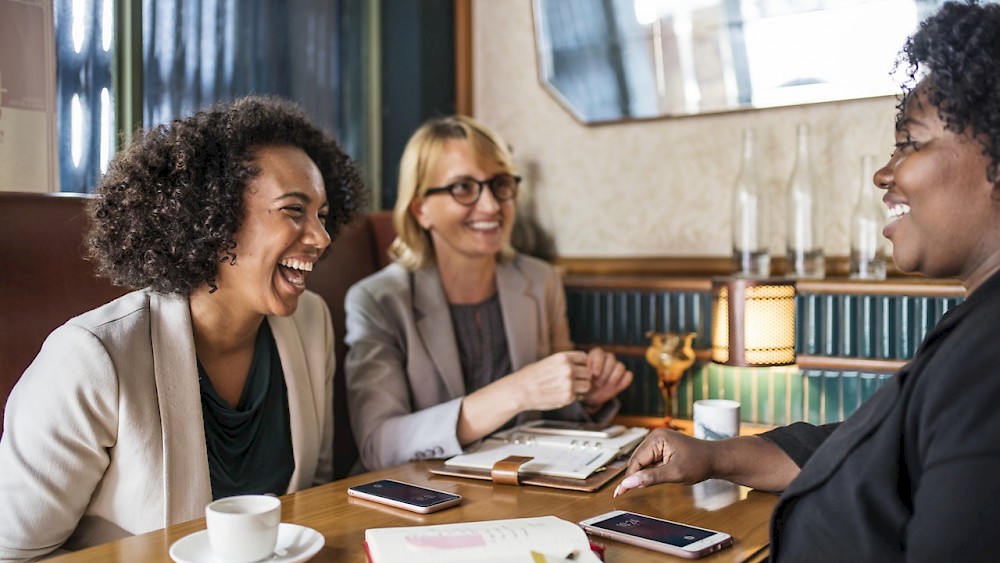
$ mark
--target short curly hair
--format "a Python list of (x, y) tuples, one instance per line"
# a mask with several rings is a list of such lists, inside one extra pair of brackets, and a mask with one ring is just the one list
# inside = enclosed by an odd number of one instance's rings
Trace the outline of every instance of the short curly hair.
[(980, 4), (974, 0), (962, 2), (947, 2), (933, 15), (921, 23), (917, 32), (906, 41), (897, 63), (897, 68), (905, 64), (906, 80), (903, 85), (904, 93), (897, 107), (897, 128), (901, 122), (905, 106), (919, 84), (928, 101), (937, 108), (939, 116), (949, 130), (958, 133), (969, 131), (983, 146), (983, 152), (991, 161), (986, 170), (987, 178), (995, 184), (1000, 178), (1000, 4)]
[(88, 238), (88, 252), (97, 265), (98, 273), (125, 287), (149, 287), (160, 293), (188, 295), (205, 283), (214, 292), (220, 263), (234, 263), (239, 252), (234, 237), (244, 218), (243, 194), (260, 170), (253, 155), (256, 148), (272, 145), (288, 145), (301, 148), (317, 166), (322, 176), (330, 208), (325, 227), (331, 238), (367, 204), (360, 171), (334, 139), (312, 124), (303, 110), (292, 102), (274, 97), (244, 97), (228, 103), (220, 103), (190, 117), (153, 128), (137, 136), (133, 143), (115, 157), (96, 189), (97, 197), (90, 202), (91, 229)]

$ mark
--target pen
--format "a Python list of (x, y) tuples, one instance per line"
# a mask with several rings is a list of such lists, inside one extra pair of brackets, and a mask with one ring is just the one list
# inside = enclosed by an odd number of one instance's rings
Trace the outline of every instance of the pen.
[[(531, 555), (534, 563), (545, 563), (551, 559), (542, 554), (531, 550)], [(562, 561), (572, 561), (576, 560), (579, 555), (579, 551), (575, 549), (560, 560)]]

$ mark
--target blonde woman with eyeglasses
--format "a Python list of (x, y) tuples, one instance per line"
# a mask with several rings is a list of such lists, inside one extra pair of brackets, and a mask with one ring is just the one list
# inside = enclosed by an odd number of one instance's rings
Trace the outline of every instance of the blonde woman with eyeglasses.
[(633, 376), (611, 353), (595, 348), (587, 353), (575, 350), (569, 338), (564, 291), (556, 271), (545, 262), (517, 253), (510, 245), (520, 178), (515, 173), (507, 144), (490, 128), (464, 115), (429, 120), (411, 136), (402, 156), (394, 222), (398, 236), (389, 250), (395, 262), (351, 288), (346, 298), (348, 356), (346, 362), (348, 401), (352, 425), (364, 468), (374, 470), (418, 459), (451, 457), (500, 428), (541, 418), (598, 422), (608, 421), (618, 410), (617, 395), (631, 383)]

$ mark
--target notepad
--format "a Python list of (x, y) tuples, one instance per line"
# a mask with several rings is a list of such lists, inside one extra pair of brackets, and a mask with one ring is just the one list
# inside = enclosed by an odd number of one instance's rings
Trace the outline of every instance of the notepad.
[(495, 562), (532, 563), (540, 560), (545, 561), (599, 563), (600, 559), (593, 553), (587, 536), (577, 524), (553, 516), (422, 526), (368, 529), (365, 533), (365, 546), (371, 563), (403, 562), (410, 563), (448, 562), (479, 563)]
[(630, 428), (621, 434), (610, 438), (592, 439), (567, 436), (530, 434), (515, 429), (495, 434), (486, 439), (476, 450), (453, 457), (444, 462), (447, 467), (467, 469), (491, 470), (497, 462), (511, 456), (523, 456), (533, 458), (521, 466), (521, 473), (578, 479), (585, 479), (605, 466), (614, 459), (631, 451), (649, 431), (644, 428)]

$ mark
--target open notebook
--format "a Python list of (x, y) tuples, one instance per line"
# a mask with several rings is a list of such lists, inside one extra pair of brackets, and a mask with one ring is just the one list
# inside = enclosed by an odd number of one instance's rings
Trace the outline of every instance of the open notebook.
[(428, 562), (441, 563), (454, 562), (468, 563), (503, 562), (507, 563), (566, 562), (600, 563), (600, 559), (591, 550), (591, 545), (584, 531), (577, 524), (552, 516), (424, 526), (367, 529), (365, 533), (365, 545), (369, 560), (373, 563), (395, 562), (420, 563)]
[[(520, 474), (569, 480), (585, 480), (607, 469), (616, 458), (628, 454), (649, 431), (644, 428), (631, 428), (617, 436), (606, 438), (588, 438), (530, 433), (515, 429), (494, 434), (488, 438), (475, 450), (450, 458), (443, 463), (445, 467), (452, 470), (468, 470), (489, 472), (497, 462), (511, 456), (523, 456), (533, 458), (520, 466)], [(614, 474), (621, 470), (624, 464), (619, 464)]]

